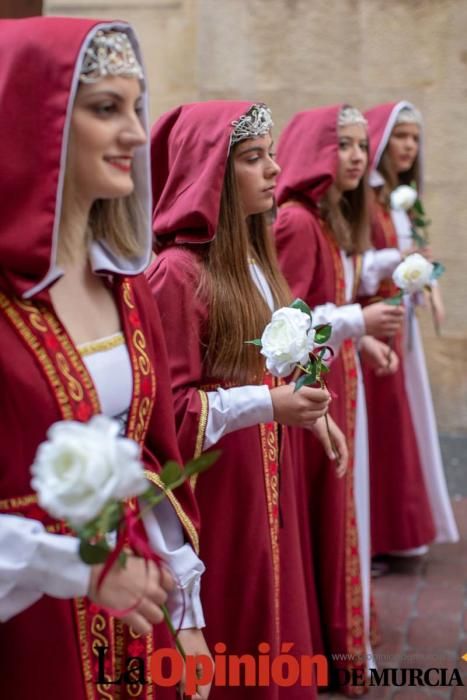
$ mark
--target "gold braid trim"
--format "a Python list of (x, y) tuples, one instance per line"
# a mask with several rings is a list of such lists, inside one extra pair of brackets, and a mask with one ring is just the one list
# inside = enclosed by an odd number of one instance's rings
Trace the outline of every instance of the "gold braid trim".
[[(204, 390), (198, 390), (201, 403), (200, 420), (199, 418), (198, 432), (195, 445), (194, 458), (199, 457), (202, 453), (208, 417), (209, 404), (207, 394)], [(190, 479), (190, 484), (193, 490), (195, 490), (197, 481), (199, 475), (196, 472)]]
[(171, 490), (167, 490), (159, 475), (149, 470), (145, 470), (145, 477), (152, 483), (159, 487), (164, 492), (174, 508), (181, 522), (184, 526), (189, 536), (194, 549), (197, 554), (199, 554), (199, 536), (191, 520), (185, 512), (178, 500)]
[(121, 345), (125, 344), (125, 338), (123, 334), (119, 332), (109, 337), (94, 341), (87, 342), (79, 345), (77, 347), (81, 356), (88, 356), (100, 352), (110, 350)]

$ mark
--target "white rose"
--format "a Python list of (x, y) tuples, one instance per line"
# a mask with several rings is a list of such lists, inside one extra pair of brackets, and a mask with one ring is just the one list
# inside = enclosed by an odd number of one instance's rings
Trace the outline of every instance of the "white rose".
[(396, 209), (401, 209), (407, 211), (411, 209), (415, 203), (418, 197), (418, 193), (414, 188), (407, 185), (401, 185), (391, 192), (390, 199), (391, 208)]
[(398, 287), (405, 292), (410, 293), (418, 292), (423, 290), (425, 286), (430, 284), (434, 267), (431, 263), (418, 253), (410, 254), (403, 262), (398, 265), (393, 274), (393, 280)]
[(68, 521), (72, 526), (80, 527), (94, 519), (110, 501), (118, 501), (141, 494), (148, 486), (139, 457), (140, 450), (136, 441), (118, 436), (119, 423), (102, 415), (96, 415), (87, 423), (63, 421), (52, 424), (47, 433), (48, 440), (39, 445), (31, 470), (33, 475), (31, 483), (37, 493), (39, 505), (54, 517)]
[(291, 373), (297, 363), (306, 364), (309, 357), (309, 352), (313, 349), (314, 331), (311, 327), (311, 319), (309, 315), (296, 308), (284, 307), (273, 313), (271, 321), (266, 327), (261, 338), (262, 348), (260, 353), (266, 357), (266, 367), (274, 376), (283, 377)]

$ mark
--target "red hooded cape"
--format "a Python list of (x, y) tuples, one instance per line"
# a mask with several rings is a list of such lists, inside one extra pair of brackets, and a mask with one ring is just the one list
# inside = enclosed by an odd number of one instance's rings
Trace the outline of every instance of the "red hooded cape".
[[(371, 477), (371, 510), (372, 548), (375, 555), (419, 547), (433, 540), (435, 532), (431, 510), (425, 486), (415, 432), (407, 395), (404, 374), (404, 360), (401, 333), (394, 342), (394, 349), (399, 356), (400, 371), (388, 377), (377, 377), (374, 372), (364, 367), (365, 387), (368, 403), (371, 407), (368, 417)], [(401, 109), (411, 104), (405, 102), (392, 102), (369, 109), (365, 115), (368, 121), (373, 160), (373, 180), (377, 182), (375, 174)], [(397, 235), (389, 212), (375, 197), (374, 215), (372, 229), (372, 242), (375, 248), (398, 247)], [(397, 289), (391, 280), (384, 280), (376, 295), (380, 297), (388, 297), (396, 293)]]
[[(66, 524), (52, 520), (38, 505), (30, 484), (30, 464), (51, 423), (64, 419), (87, 420), (100, 410), (97, 393), (77, 348), (53, 311), (47, 287), (61, 274), (55, 260), (69, 122), (83, 50), (96, 30), (113, 26), (128, 32), (137, 52), (138, 48), (131, 28), (126, 23), (49, 17), (0, 22), (0, 127), (4, 135), (0, 179), (2, 218), (0, 225), (0, 383), (0, 512), (34, 518), (44, 523), (52, 532), (67, 534)], [(3, 697), (92, 700), (109, 697), (115, 686), (122, 697), (152, 697), (153, 685), (118, 685), (98, 684), (98, 646), (107, 646), (104, 671), (113, 680), (126, 670), (126, 656), (139, 656), (147, 662), (154, 645), (172, 646), (164, 627), (157, 627), (157, 639), (151, 635), (136, 639), (127, 628), (85, 599), (65, 600), (43, 596), (38, 602), (0, 626), (0, 684)], [(137, 231), (148, 248), (141, 260), (120, 261), (102, 247), (99, 251), (101, 271), (109, 274), (133, 367), (133, 393), (126, 434), (138, 441), (144, 450), (148, 479), (159, 484), (159, 467), (169, 459), (180, 460), (176, 437), (166, 353), (159, 316), (143, 276), (137, 274), (150, 257), (150, 226)], [(197, 511), (188, 486), (171, 499), (189, 538), (197, 547)], [(147, 172), (143, 166), (149, 162), (149, 146), (134, 155), (143, 174), (135, 176), (135, 194), (149, 205)], [(175, 688), (158, 693), (159, 700), (175, 698)]]
[[(314, 649), (329, 654), (366, 655), (358, 550), (356, 546), (357, 531), (353, 485), (353, 447), (355, 423), (356, 379), (355, 349), (351, 339), (344, 341), (339, 355), (332, 364), (328, 382), (330, 388), (336, 395), (331, 405), (331, 414), (346, 434), (350, 452), (350, 463), (346, 476), (340, 480), (336, 477), (334, 464), (328, 460), (321, 446), (312, 434), (295, 429), (292, 438), (295, 459), (301, 470), (301, 478), (306, 485), (301, 491), (303, 495), (303, 555), (309, 577), (310, 605)], [(329, 302), (339, 305), (345, 303), (345, 277), (338, 247), (320, 216), (317, 205), (335, 179), (338, 165), (338, 145), (337, 122), (342, 105), (337, 105), (297, 113), (286, 126), (278, 143), (277, 158), (282, 170), (278, 184), (279, 211), (275, 225), (276, 242), (281, 268), (295, 296), (301, 298), (312, 308)], [(348, 668), (363, 668), (360, 660), (334, 661), (333, 666)], [(361, 694), (362, 688), (346, 688), (349, 693)]]
[[(207, 624), (206, 635), (211, 648), (218, 642), (225, 642), (229, 654), (257, 654), (258, 643), (269, 643), (271, 660), (280, 652), (280, 641), (295, 643), (291, 654), (311, 653), (311, 642), (306, 619), (306, 600), (300, 552), (293, 477), (286, 436), (274, 422), (235, 431), (223, 437), (216, 446), (222, 450), (221, 458), (211, 470), (198, 478), (195, 493), (202, 515), (201, 556), (207, 567), (202, 586), (202, 595)], [(154, 215), (153, 223), (159, 255), (148, 271), (148, 278), (162, 313), (169, 353), (180, 447), (185, 458), (191, 457), (202, 449), (208, 413), (207, 391), (233, 386), (221, 377), (208, 376), (204, 361), (204, 350), (209, 330), (209, 311), (196, 294), (200, 273), (199, 244), (208, 244), (215, 235), (233, 122), (253, 105), (245, 102), (210, 102), (182, 106), (163, 116), (153, 127), (152, 138)], [(213, 688), (211, 696), (214, 700), (240, 697), (253, 700), (313, 697), (314, 689), (305, 690), (297, 685), (281, 690), (274, 684), (269, 687)], [(279, 508), (283, 515), (283, 528), (279, 521)], [(278, 476), (280, 467), (280, 505)]]

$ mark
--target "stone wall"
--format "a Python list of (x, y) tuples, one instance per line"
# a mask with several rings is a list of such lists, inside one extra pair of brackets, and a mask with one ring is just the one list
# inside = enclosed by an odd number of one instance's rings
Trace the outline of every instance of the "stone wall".
[(135, 26), (141, 39), (150, 77), (152, 117), (184, 101), (219, 98), (262, 99), (272, 107), (278, 132), (296, 110), (345, 100), (364, 108), (380, 102), (405, 98), (418, 104), (426, 120), (426, 207), (433, 221), (431, 237), (436, 257), (443, 260), (447, 268), (443, 286), (448, 315), (442, 339), (435, 338), (429, 322), (423, 321), (431, 380), (440, 427), (447, 431), (467, 432), (467, 274), (467, 197), (464, 193), (467, 168), (465, 125), (467, 118), (467, 51), (465, 40), (467, 25), (467, 4), (462, 0), (155, 0), (149, 1), (97, 0), (45, 0), (45, 13), (127, 18)]

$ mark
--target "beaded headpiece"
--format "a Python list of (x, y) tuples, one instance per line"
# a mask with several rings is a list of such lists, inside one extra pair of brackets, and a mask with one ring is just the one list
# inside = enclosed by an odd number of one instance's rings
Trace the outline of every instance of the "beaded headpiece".
[(142, 81), (144, 77), (143, 71), (127, 34), (120, 31), (98, 31), (92, 39), (86, 50), (80, 74), (80, 82), (85, 83), (94, 83), (107, 76), (116, 76), (135, 77)]
[(270, 131), (273, 126), (272, 115), (270, 110), (265, 104), (254, 104), (247, 113), (242, 115), (236, 120), (230, 123), (234, 128), (231, 135), (230, 142), (230, 147), (246, 139), (255, 138), (266, 135)]
[(413, 124), (420, 126), (422, 125), (422, 119), (421, 114), (415, 107), (411, 106), (404, 106), (399, 112), (396, 119), (395, 125), (404, 123)]
[(347, 105), (345, 105), (340, 111), (338, 117), (338, 127), (343, 127), (352, 125), (356, 124), (360, 124), (366, 127), (368, 126), (368, 122), (364, 116), (357, 108)]

